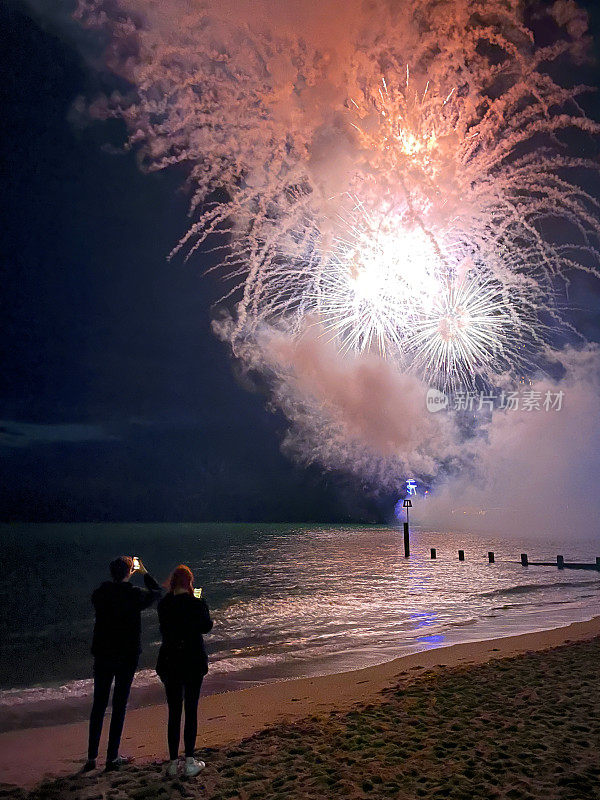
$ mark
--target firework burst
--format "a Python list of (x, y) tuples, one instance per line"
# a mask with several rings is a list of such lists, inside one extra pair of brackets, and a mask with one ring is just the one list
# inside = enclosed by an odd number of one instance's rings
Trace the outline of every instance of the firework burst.
[[(581, 178), (599, 170), (597, 159), (570, 156), (573, 136), (597, 136), (600, 127), (585, 116), (578, 101), (585, 88), (560, 86), (546, 68), (559, 58), (580, 58), (585, 47), (585, 19), (573, 4), (552, 3), (545, 14), (556, 27), (556, 44), (538, 48), (517, 0), (456, 0), (445, 5), (433, 0), (403, 0), (356, 9), (355, 25), (330, 42), (296, 36), (296, 26), (255, 18), (262, 6), (232, 9), (209, 2), (197, 10), (176, 0), (172, 23), (158, 2), (80, 0), (78, 13), (84, 24), (108, 26), (114, 41), (111, 66), (136, 88), (130, 95), (114, 94), (94, 107), (99, 115), (124, 117), (132, 130), (131, 141), (150, 170), (185, 162), (194, 192), (191, 212), (197, 218), (174, 251), (186, 250), (188, 257), (210, 239), (220, 256), (218, 269), (230, 282), (229, 300), (234, 319), (227, 332), (234, 350), (251, 341), (260, 348), (258, 333), (267, 327), (297, 338), (317, 322), (341, 353), (369, 353), (383, 356), (401, 372), (411, 372), (441, 386), (494, 381), (502, 374), (536, 368), (553, 329), (564, 327), (555, 297), (574, 269), (597, 272), (600, 206)], [(314, 23), (315, 7), (293, 6), (306, 16), (307, 28), (327, 29)]]
[(467, 280), (456, 284), (450, 283), (437, 297), (429, 313), (425, 313), (415, 324), (407, 343), (414, 363), (422, 373), (437, 378), (442, 385), (453, 389), (462, 387), (472, 388), (474, 376), (481, 375), (488, 377), (501, 371), (503, 365), (506, 370), (523, 367), (517, 347), (513, 345), (518, 328), (500, 287), (492, 283), (475, 283)]

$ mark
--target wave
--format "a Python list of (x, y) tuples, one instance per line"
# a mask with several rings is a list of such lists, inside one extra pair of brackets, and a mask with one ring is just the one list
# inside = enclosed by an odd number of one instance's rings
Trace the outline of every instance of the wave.
[[(93, 692), (93, 679), (77, 679), (58, 685), (40, 686), (24, 688), (0, 690), (0, 712), (20, 706), (37, 703), (54, 702), (66, 702), (87, 699)], [(136, 672), (132, 686), (133, 689), (145, 688), (154, 684), (158, 683), (158, 678), (154, 669), (143, 669)]]
[[(0, 692), (0, 733), (11, 730), (64, 724), (88, 720), (93, 690), (93, 682), (90, 678), (84, 680), (74, 680), (58, 685), (4, 690)], [(154, 670), (140, 670), (135, 677), (128, 705), (132, 708), (163, 702), (163, 689)]]
[(580, 598), (572, 598), (563, 600), (551, 599), (541, 602), (537, 602), (506, 603), (500, 606), (496, 606), (491, 609), (494, 611), (500, 611), (519, 608), (526, 609), (547, 609), (555, 606), (568, 605), (575, 605)]
[(465, 620), (461, 620), (452, 622), (448, 622), (443, 625), (444, 628), (455, 627), (467, 627), (475, 624), (479, 622), (480, 618), (473, 617)]
[[(488, 598), (499, 597), (507, 595), (518, 595), (565, 588), (589, 588), (593, 581), (589, 580), (582, 581), (568, 581), (549, 584), (524, 584), (508, 587), (496, 589), (483, 593), (477, 596), (484, 598)], [(600, 585), (597, 585), (596, 590), (600, 590)]]

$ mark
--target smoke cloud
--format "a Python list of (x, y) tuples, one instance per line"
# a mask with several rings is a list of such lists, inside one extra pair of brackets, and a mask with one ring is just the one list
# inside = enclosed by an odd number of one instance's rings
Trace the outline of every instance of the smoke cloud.
[(597, 522), (600, 509), (597, 486), (600, 469), (600, 365), (598, 349), (590, 346), (578, 351), (567, 350), (560, 355), (567, 374), (561, 381), (538, 380), (526, 389), (541, 399), (550, 391), (554, 398), (559, 391), (564, 393), (560, 410), (513, 410), (495, 413), (476, 442), (472, 474), (463, 473), (439, 482), (435, 490), (419, 507), (420, 522), (426, 525), (475, 530), (519, 536), (521, 532), (566, 541), (575, 535), (600, 539)]
[[(367, 477), (380, 489), (396, 490), (401, 486), (407, 472), (435, 476), (441, 464), (455, 457), (458, 435), (453, 417), (429, 414), (426, 407), (426, 386), (414, 376), (399, 373), (392, 364), (369, 353), (342, 359), (333, 344), (316, 325), (300, 340), (266, 327), (259, 336), (259, 343), (245, 344), (235, 351), (244, 367), (268, 376), (275, 403), (293, 423), (284, 442), (285, 451), (303, 463), (317, 463), (329, 469), (343, 470)], [(231, 321), (214, 324), (215, 333), (229, 342)]]

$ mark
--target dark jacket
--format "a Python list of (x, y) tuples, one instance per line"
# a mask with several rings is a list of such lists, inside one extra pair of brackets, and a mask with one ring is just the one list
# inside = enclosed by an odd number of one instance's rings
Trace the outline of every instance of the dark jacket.
[(150, 575), (144, 574), (145, 589), (135, 587), (128, 581), (120, 582), (106, 581), (92, 593), (92, 601), (96, 614), (92, 645), (92, 652), (94, 656), (118, 658), (137, 658), (141, 650), (141, 611), (149, 606), (160, 597), (161, 588)]
[(177, 595), (170, 593), (162, 598), (158, 605), (158, 612), (162, 642), (159, 653), (156, 671), (163, 682), (174, 680), (190, 683), (201, 680), (208, 670), (208, 661), (203, 638), (203, 634), (210, 632), (213, 626), (208, 606), (203, 598), (198, 598), (186, 593)]

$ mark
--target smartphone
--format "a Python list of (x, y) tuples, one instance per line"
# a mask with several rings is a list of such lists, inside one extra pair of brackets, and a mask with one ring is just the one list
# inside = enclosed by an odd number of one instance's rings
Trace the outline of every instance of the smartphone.
[(202, 596), (202, 588), (195, 588), (193, 591), (194, 597), (199, 598), (203, 597)]
[(139, 570), (140, 566), (140, 562), (139, 557), (135, 556), (133, 556), (133, 570), (135, 571)]

